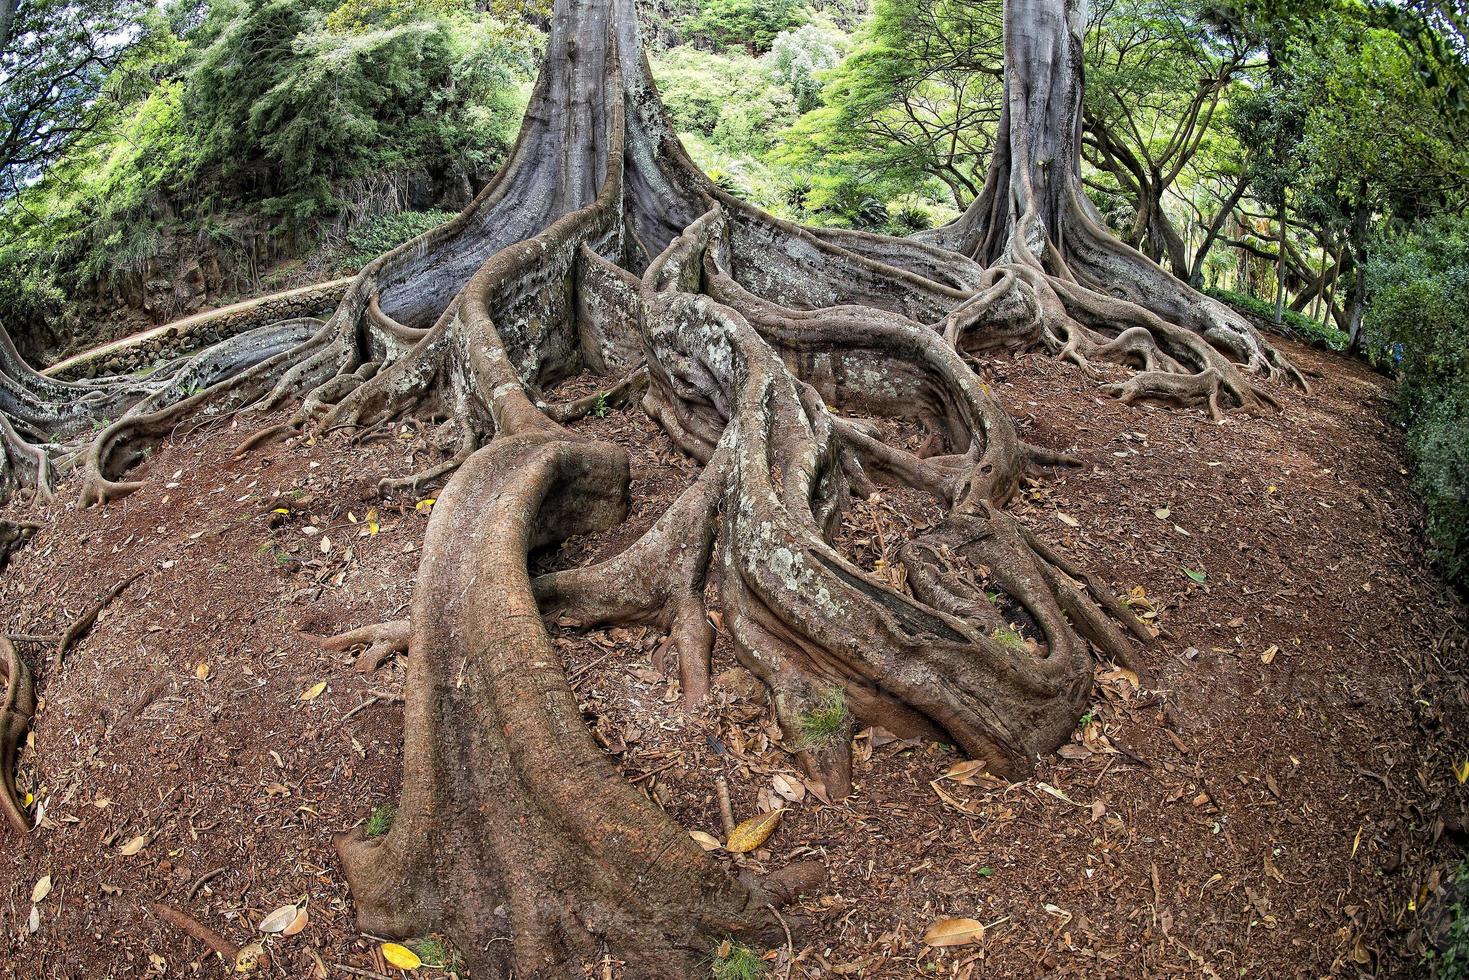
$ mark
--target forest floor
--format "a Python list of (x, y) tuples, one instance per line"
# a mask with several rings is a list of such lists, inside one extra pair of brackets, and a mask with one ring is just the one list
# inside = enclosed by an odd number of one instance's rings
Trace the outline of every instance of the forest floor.
[[(1389, 383), (1351, 362), (1285, 342), (1288, 355), (1318, 376), (1314, 395), (1282, 392), (1283, 413), (1226, 418), (1115, 403), (1077, 370), (1041, 356), (995, 362), (990, 382), (1032, 442), (1077, 454), (1085, 465), (1029, 484), (1014, 512), (1133, 602), (1161, 634), (1140, 657), (1141, 676), (1099, 665), (1094, 707), (1069, 745), (1016, 785), (977, 772), (946, 747), (860, 733), (854, 797), (832, 806), (806, 786), (783, 751), (764, 699), (719, 638), (714, 696), (694, 715), (680, 709), (674, 669), (655, 666), (659, 636), (638, 629), (555, 636), (594, 732), (634, 782), (688, 828), (722, 838), (714, 779), (727, 779), (737, 819), (784, 806), (776, 834), (743, 862), (756, 872), (815, 855), (830, 869), (823, 891), (790, 910), (794, 944), (768, 953), (774, 977), (1298, 977), (1414, 975), (1458, 892), (1454, 870), (1469, 833), (1468, 768), (1465, 612), (1428, 568), (1396, 431), (1384, 420)], [(218, 976), (225, 971), (203, 946), (149, 910), (162, 901), (243, 945), (270, 911), (294, 903), (310, 916), (298, 935), (267, 938), (271, 976), (371, 977), (394, 973), (356, 924), (331, 840), (395, 799), (400, 777), (403, 663), (357, 674), (350, 653), (325, 653), (311, 638), (406, 615), (431, 502), (371, 500), (377, 476), (416, 471), (439, 458), (432, 431), (408, 426), (360, 442), (299, 440), (232, 459), (243, 429), (182, 430), (138, 471), (147, 488), (105, 509), (51, 505), (45, 528), (0, 577), (0, 604), (9, 633), (55, 634), (114, 583), (141, 571), (54, 674), (46, 645), (23, 645), (44, 699), (19, 773), (40, 825), (27, 841), (0, 825), (0, 977)], [(696, 471), (636, 407), (585, 420), (578, 429), (625, 444), (633, 458), (635, 510), (627, 525), (535, 558), (538, 567), (563, 567), (611, 554), (648, 525)], [(890, 576), (896, 537), (937, 515), (913, 496), (894, 492), (856, 504), (838, 546), (872, 574)], [(921, 938), (943, 917), (972, 917), (988, 925), (982, 943), (932, 949)], [(43, 875), (53, 889), (32, 906)]]

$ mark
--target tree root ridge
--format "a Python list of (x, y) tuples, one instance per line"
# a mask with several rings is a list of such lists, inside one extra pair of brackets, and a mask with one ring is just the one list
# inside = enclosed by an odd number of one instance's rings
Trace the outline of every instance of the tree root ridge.
[(771, 926), (768, 891), (739, 881), (628, 783), (591, 737), (543, 625), (525, 565), (528, 550), (619, 522), (627, 512), (627, 456), (612, 446), (534, 434), (500, 439), (468, 459), (439, 497), (430, 524), (414, 599), (405, 724), (404, 786), (394, 826), (382, 839), (346, 835), (338, 844), (364, 930), (402, 937), (440, 928), (456, 940), (478, 975), (569, 976), (611, 947), (635, 975), (691, 975), (723, 935)]
[(0, 679), (3, 683), (4, 697), (0, 704), (0, 809), (18, 834), (27, 834), (30, 829), (30, 822), (16, 788), (15, 777), (16, 762), (37, 707), (35, 690), (30, 671), (10, 641), (0, 636)]
[[(1074, 185), (1080, 76), (1073, 0), (1009, 0), (1006, 60), (1034, 85), (1012, 87), (986, 190), (960, 221), (919, 241), (794, 226), (728, 196), (694, 167), (674, 136), (641, 52), (633, 0), (556, 0), (547, 54), (516, 146), (503, 170), (458, 217), (367, 265), (327, 321), (292, 320), (243, 334), (148, 377), (70, 384), (35, 375), (0, 341), (0, 485), (45, 495), (64, 474), (79, 469), (82, 501), (102, 504), (137, 488), (124, 477), (148, 450), (192, 416), (216, 420), (298, 406), (240, 448), (300, 432), (364, 437), (404, 418), (441, 424), (446, 460), (420, 473), (382, 479), (382, 494), (449, 477), (431, 516), (409, 618), (322, 640), (332, 650), (364, 646), (359, 670), (407, 650), (403, 785), (395, 824), (386, 836), (342, 835), (337, 844), (363, 929), (396, 938), (441, 931), (456, 941), (477, 976), (575, 977), (607, 954), (626, 963), (628, 976), (694, 976), (727, 934), (782, 942), (785, 922), (772, 907), (812, 882), (811, 870), (790, 865), (759, 882), (738, 876), (626, 781), (590, 735), (542, 620), (549, 614), (576, 628), (639, 622), (667, 632), (690, 711), (708, 690), (713, 630), (703, 596), (715, 580), (736, 658), (765, 684), (787, 748), (833, 799), (852, 789), (851, 735), (859, 723), (951, 742), (998, 773), (1018, 777), (1068, 738), (1090, 698), (1094, 657), (1129, 663), (1151, 635), (1113, 594), (1004, 510), (1026, 476), (1076, 460), (1021, 441), (1009, 414), (972, 365), (993, 351), (1042, 347), (1102, 380), (1116, 396), (1224, 411), (1272, 406), (1259, 378), (1298, 376), (1260, 337), (1108, 236)], [(628, 513), (629, 461), (624, 449), (587, 438), (586, 416), (638, 404), (704, 470), (640, 539), (606, 562), (529, 578), (528, 553), (620, 523)], [(839, 544), (853, 500), (888, 491), (929, 494), (945, 516), (865, 569)], [(9, 741), (35, 710), (27, 673), (12, 651), (7, 662)], [(567, 402), (548, 397), (558, 382), (586, 371), (599, 377), (597, 394)]]

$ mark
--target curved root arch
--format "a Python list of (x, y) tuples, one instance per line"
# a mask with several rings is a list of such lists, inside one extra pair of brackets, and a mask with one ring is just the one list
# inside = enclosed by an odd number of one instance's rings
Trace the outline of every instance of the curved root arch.
[[(83, 499), (102, 502), (133, 489), (124, 472), (183, 419), (301, 402), (290, 420), (253, 438), (376, 426), (410, 413), (452, 422), (461, 446), (431, 471), (383, 480), (383, 491), (453, 474), (431, 519), (411, 617), (328, 642), (372, 642), (363, 665), (408, 645), (405, 776), (397, 822), (383, 839), (346, 836), (338, 843), (363, 927), (384, 935), (446, 932), (484, 975), (572, 976), (610, 953), (634, 975), (692, 974), (726, 933), (762, 933), (777, 923), (771, 908), (812, 876), (794, 865), (756, 882), (701, 850), (660, 810), (625, 782), (589, 736), (540, 618), (551, 611), (576, 624), (649, 623), (669, 632), (690, 709), (708, 692), (713, 635), (703, 597), (716, 572), (736, 657), (766, 684), (789, 751), (835, 797), (851, 790), (850, 729), (815, 743), (803, 737), (804, 719), (839, 693), (848, 721), (952, 741), (999, 772), (1018, 776), (1067, 737), (1089, 698), (1094, 656), (1122, 660), (1149, 634), (1110, 594), (1002, 510), (1028, 471), (1067, 460), (1021, 442), (1006, 412), (969, 366), (987, 351), (1043, 346), (1086, 368), (1107, 361), (1137, 369), (1114, 392), (1220, 409), (1269, 403), (1249, 376), (1291, 370), (1258, 336), (1105, 235), (1074, 184), (1074, 124), (1081, 89), (1068, 0), (1010, 0), (1006, 53), (1014, 74), (1001, 144), (983, 196), (961, 221), (918, 242), (848, 231), (812, 231), (775, 219), (721, 192), (687, 159), (664, 113), (639, 45), (632, 0), (557, 0), (548, 52), (516, 147), (502, 173), (458, 218), (365, 267), (329, 320), (277, 323), (233, 338), (152, 378), (67, 386), (37, 376), (0, 346), (0, 399), (10, 479), (45, 490), (58, 466), (83, 466)], [(528, 551), (616, 524), (627, 512), (627, 455), (566, 428), (595, 406), (642, 395), (642, 406), (704, 470), (644, 536), (608, 562), (529, 578)], [(931, 494), (947, 517), (900, 549), (901, 578), (878, 581), (833, 544), (850, 504), (886, 484)], [(599, 396), (559, 404), (545, 395), (557, 381), (586, 370), (608, 379)], [(24, 665), (11, 655), (5, 736), (27, 720)], [(71, 430), (120, 408), (96, 438), (46, 442), (37, 436), (54, 416)], [(890, 444), (872, 416), (905, 419), (926, 434), (918, 452)]]

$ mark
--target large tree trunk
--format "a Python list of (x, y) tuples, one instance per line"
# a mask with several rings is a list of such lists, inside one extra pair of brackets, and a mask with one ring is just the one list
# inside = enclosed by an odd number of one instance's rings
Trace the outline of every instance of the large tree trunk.
[[(254, 330), (142, 381), (112, 379), (71, 387), (36, 374), (0, 346), (0, 406), (10, 481), (38, 494), (75, 469), (84, 502), (114, 500), (138, 486), (122, 479), (146, 447), (190, 415), (234, 415), (300, 401), (291, 419), (247, 441), (374, 427), (410, 414), (447, 421), (462, 437), (457, 455), (424, 473), (382, 481), (384, 492), (454, 473), (431, 518), (409, 624), (403, 786), (397, 821), (384, 838), (344, 837), (338, 844), (363, 928), (387, 936), (447, 933), (479, 976), (578, 977), (610, 957), (631, 976), (695, 976), (724, 937), (778, 935), (776, 905), (813, 879), (812, 869), (791, 864), (757, 881), (699, 848), (657, 805), (628, 786), (588, 735), (541, 616), (580, 626), (636, 622), (667, 631), (690, 711), (708, 690), (713, 635), (703, 598), (715, 579), (737, 659), (764, 683), (790, 753), (835, 798), (851, 790), (851, 733), (862, 723), (951, 742), (998, 774), (1019, 777), (1066, 739), (1089, 700), (1094, 658), (1122, 661), (1149, 635), (1112, 594), (1003, 509), (1026, 476), (1070, 461), (1022, 442), (1006, 412), (969, 364), (987, 351), (1045, 346), (1085, 367), (1104, 362), (1141, 368), (1109, 391), (1210, 410), (1270, 403), (1247, 375), (1287, 369), (1259, 336), (1102, 231), (1076, 180), (1080, 71), (1077, 9), (1058, 0), (1015, 0), (1007, 14), (1008, 109), (985, 192), (962, 221), (927, 243), (847, 231), (812, 231), (778, 220), (724, 194), (691, 164), (671, 129), (641, 51), (633, 0), (556, 0), (547, 53), (516, 147), (501, 174), (459, 217), (367, 265), (328, 321), (291, 321)], [(626, 455), (567, 427), (593, 407), (642, 391), (642, 407), (704, 470), (648, 532), (607, 562), (530, 578), (528, 552), (620, 521), (628, 502)], [(906, 589), (865, 572), (833, 543), (850, 500), (886, 483), (928, 493), (946, 518), (899, 549)], [(602, 397), (560, 403), (545, 393), (556, 381), (584, 371), (607, 378)], [(884, 442), (871, 415), (902, 417), (928, 433), (918, 454)], [(805, 718), (834, 701), (847, 709), (840, 732), (813, 744), (801, 736)], [(340, 637), (374, 640), (367, 659), (404, 642), (402, 623)], [(26, 690), (18, 686), (8, 733), (28, 723)], [(118, 419), (94, 437), (80, 434), (105, 410)]]
[[(1053, 284), (1064, 283), (1138, 307), (1191, 334), (1253, 371), (1267, 375), (1284, 374), (1303, 385), (1303, 380), (1239, 315), (1192, 289), (1110, 234), (1082, 190), (1079, 168), (1085, 0), (1009, 0), (1005, 6), (1006, 103), (1000, 123), (996, 150), (983, 192), (957, 222), (924, 236), (925, 240), (973, 257), (990, 266), (1015, 263), (1046, 274)], [(1196, 371), (1193, 383), (1146, 373), (1133, 379), (1130, 390), (1142, 394), (1214, 387), (1211, 359), (1182, 337), (1152, 339)], [(1093, 350), (1100, 342), (1084, 330), (1061, 328), (1061, 345)], [(1087, 321), (1095, 302), (1073, 301), (1063, 288), (1063, 305)], [(1240, 402), (1254, 403), (1248, 391), (1230, 392)]]

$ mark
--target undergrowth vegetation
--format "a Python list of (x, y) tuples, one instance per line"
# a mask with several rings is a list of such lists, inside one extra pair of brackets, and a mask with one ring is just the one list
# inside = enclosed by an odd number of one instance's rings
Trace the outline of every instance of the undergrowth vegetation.
[(1407, 449), (1414, 467), (1414, 479), (1428, 512), (1428, 535), (1446, 575), (1462, 588), (1469, 588), (1469, 220), (1443, 218), (1393, 240), (1369, 269), (1371, 297), (1366, 328), (1371, 358), (1398, 374), (1397, 412), (1407, 434)]
[(153, 281), (180, 278), (197, 262), (209, 291), (252, 291), (273, 262), (317, 250), (322, 242), (371, 241), (376, 254), (389, 232), (422, 228), (423, 220), (383, 225), (379, 216), (446, 203), (456, 211), (496, 171), (514, 137), (535, 57), (537, 34), (450, 0), (267, 0), (212, 0), (168, 5), (141, 25), (149, 40), (135, 47), (126, 65), (129, 78), (152, 81), (110, 107), (108, 122), (54, 163), (42, 179), (0, 210), (0, 304), (25, 346), (34, 351), (77, 327), (87, 310), (75, 299), (100, 293), (163, 317), (178, 315), (172, 297), (149, 296)]

